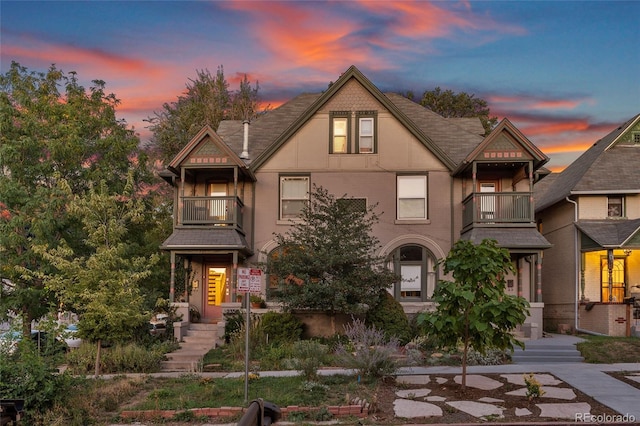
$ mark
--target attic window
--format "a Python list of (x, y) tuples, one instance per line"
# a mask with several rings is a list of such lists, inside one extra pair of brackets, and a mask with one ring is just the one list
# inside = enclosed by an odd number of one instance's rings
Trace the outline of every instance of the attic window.
[(640, 132), (633, 132), (631, 137), (633, 145), (639, 145), (640, 147)]
[(341, 153), (350, 153), (350, 112), (331, 112), (330, 143), (330, 153), (340, 154)]

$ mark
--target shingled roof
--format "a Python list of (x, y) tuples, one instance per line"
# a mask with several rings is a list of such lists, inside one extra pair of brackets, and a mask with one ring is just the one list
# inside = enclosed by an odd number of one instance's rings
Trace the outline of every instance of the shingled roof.
[(640, 147), (627, 144), (619, 143), (619, 138), (640, 122), (640, 114), (638, 114), (598, 141), (558, 175), (536, 202), (536, 212), (540, 211), (560, 201), (573, 194), (636, 193), (640, 192), (640, 174), (637, 169), (640, 162)]
[[(244, 162), (256, 167), (291, 134), (319, 109), (325, 101), (351, 78), (355, 78), (362, 84), (428, 148), (452, 170), (474, 148), (484, 139), (479, 133), (483, 130), (479, 119), (447, 119), (412, 101), (398, 94), (381, 92), (352, 65), (326, 92), (300, 95), (278, 107), (265, 113), (252, 121), (249, 128), (249, 149), (250, 159)], [(243, 134), (242, 122), (228, 120), (220, 123), (216, 133), (238, 156), (242, 152)]]

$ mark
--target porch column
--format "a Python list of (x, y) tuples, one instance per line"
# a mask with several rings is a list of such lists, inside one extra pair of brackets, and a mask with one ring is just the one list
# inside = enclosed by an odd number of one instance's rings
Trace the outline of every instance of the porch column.
[(520, 256), (517, 261), (517, 296), (522, 298), (523, 294), (523, 276), (522, 278), (523, 270), (523, 263), (524, 259)]
[(607, 257), (608, 279), (608, 302), (612, 302), (613, 298), (612, 294), (613, 280), (613, 268), (614, 258), (613, 249), (608, 249), (607, 252)]
[[(237, 288), (238, 265), (238, 252), (234, 251), (232, 255), (233, 257), (233, 261), (232, 259), (233, 264), (232, 275), (231, 279), (232, 283), (232, 299), (233, 301), (237, 300), (238, 291)], [(246, 303), (248, 307), (248, 301), (247, 303), (244, 299), (242, 303)]]
[(536, 287), (535, 302), (542, 302), (542, 252), (536, 253)]
[(176, 260), (175, 252), (171, 250), (170, 255), (170, 283), (169, 298), (169, 302), (173, 303), (175, 298), (174, 296), (175, 292), (175, 258)]

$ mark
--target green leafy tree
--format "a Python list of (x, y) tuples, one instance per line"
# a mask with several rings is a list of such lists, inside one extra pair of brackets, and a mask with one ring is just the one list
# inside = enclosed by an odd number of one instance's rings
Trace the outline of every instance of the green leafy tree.
[(490, 348), (513, 349), (513, 345), (524, 346), (513, 336), (512, 331), (527, 318), (529, 304), (524, 298), (505, 294), (506, 283), (505, 276), (513, 267), (508, 250), (498, 247), (497, 242), (493, 240), (484, 240), (477, 246), (470, 241), (458, 240), (446, 258), (440, 262), (446, 274), (452, 273), (454, 281), (441, 280), (432, 297), (437, 305), (436, 311), (420, 313), (417, 321), (444, 346), (455, 347), (462, 341), (463, 346), (462, 369), (462, 388), (466, 389), (466, 372), (468, 351), (470, 347), (481, 353)]
[[(0, 278), (6, 284), (0, 287), (0, 317), (11, 312), (21, 317), (25, 335), (28, 335), (31, 321), (40, 317), (56, 304), (55, 299), (45, 287), (39, 274), (50, 272), (50, 265), (31, 248), (36, 245), (56, 246), (63, 238), (75, 249), (83, 248), (84, 235), (78, 222), (68, 216), (67, 205), (70, 194), (80, 195), (86, 192), (91, 181), (103, 181), (115, 192), (123, 190), (128, 172), (134, 173), (136, 181), (144, 181), (145, 159), (138, 150), (139, 139), (124, 121), (116, 119), (115, 110), (119, 102), (115, 95), (106, 93), (104, 81), (94, 80), (89, 90), (79, 84), (75, 73), (66, 74), (52, 65), (46, 72), (31, 72), (14, 61), (7, 72), (0, 77)], [(61, 190), (60, 182), (68, 186), (68, 191)]]
[(221, 121), (226, 119), (241, 120), (250, 120), (258, 114), (259, 102), (259, 85), (252, 86), (246, 75), (240, 82), (239, 90), (235, 93), (229, 92), (229, 85), (225, 77), (223, 66), (219, 66), (214, 77), (209, 70), (197, 70), (195, 79), (189, 79), (185, 93), (178, 97), (176, 101), (164, 104), (162, 110), (146, 120), (150, 123), (150, 129), (153, 133), (153, 148), (158, 156), (165, 163), (169, 162), (204, 126), (208, 125), (215, 130)]
[(136, 329), (148, 320), (149, 315), (144, 309), (144, 299), (140, 292), (140, 283), (148, 277), (158, 260), (157, 254), (147, 257), (132, 257), (125, 239), (129, 225), (143, 219), (144, 205), (134, 197), (132, 177), (122, 194), (111, 194), (104, 182), (90, 189), (87, 197), (75, 197), (70, 204), (70, 213), (80, 221), (88, 237), (86, 242), (91, 251), (78, 253), (64, 241), (56, 248), (34, 247), (38, 252), (55, 267), (55, 273), (43, 276), (44, 282), (69, 309), (79, 314), (79, 336), (97, 344), (95, 374), (99, 376), (102, 341), (123, 342), (132, 337)]
[(286, 234), (277, 234), (275, 238), (279, 246), (278, 251), (270, 256), (268, 271), (277, 279), (279, 286), (278, 299), (289, 309), (304, 309), (321, 310), (330, 313), (361, 313), (377, 301), (381, 290), (398, 281), (398, 277), (384, 267), (384, 259), (378, 256), (379, 242), (371, 232), (374, 224), (378, 222), (378, 217), (374, 210), (376, 206), (369, 206), (366, 211), (358, 210), (344, 198), (337, 199), (321, 187), (314, 187), (308, 204), (303, 210), (299, 221), (294, 221)]
[(425, 91), (419, 103), (436, 113), (446, 118), (473, 118), (478, 117), (481, 121), (487, 136), (497, 124), (497, 117), (490, 115), (490, 109), (486, 101), (480, 98), (476, 98), (475, 95), (464, 92), (455, 93), (451, 90), (443, 90), (437, 86), (433, 91)]

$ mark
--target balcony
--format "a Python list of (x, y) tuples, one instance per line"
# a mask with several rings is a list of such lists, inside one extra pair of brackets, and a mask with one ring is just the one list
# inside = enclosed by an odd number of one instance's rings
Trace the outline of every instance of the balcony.
[(232, 226), (242, 230), (243, 226), (243, 211), (244, 205), (239, 198), (232, 196), (226, 196), (222, 197), (181, 197), (180, 210), (180, 223), (183, 225), (203, 225), (226, 226)]
[(474, 193), (468, 196), (463, 202), (463, 228), (476, 224), (501, 224), (499, 225), (530, 223), (534, 222), (534, 209), (532, 193), (528, 192), (515, 192), (499, 193)]

